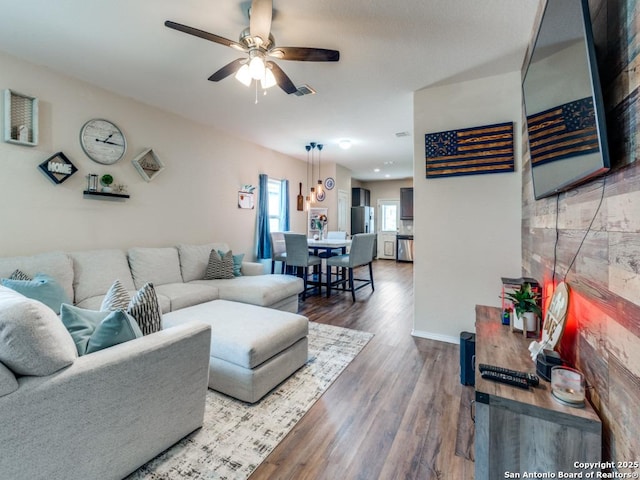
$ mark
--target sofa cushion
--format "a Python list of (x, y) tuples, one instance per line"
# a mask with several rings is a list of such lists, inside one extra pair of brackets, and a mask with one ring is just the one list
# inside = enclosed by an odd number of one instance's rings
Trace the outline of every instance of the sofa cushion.
[(0, 363), (0, 397), (11, 393), (17, 390), (19, 385), (15, 376), (4, 364)]
[(165, 297), (169, 299), (170, 303), (170, 308), (166, 310), (162, 309), (163, 312), (176, 310), (198, 304), (218, 299), (219, 296), (217, 287), (206, 285), (200, 285), (192, 283), (174, 283), (154, 286), (159, 298)]
[(148, 282), (158, 285), (170, 283), (179, 283), (183, 282), (177, 248), (173, 247), (155, 248), (143, 248), (139, 247), (128, 250), (128, 255), (129, 263), (136, 288), (140, 288)]
[(48, 275), (39, 273), (32, 280), (26, 280), (0, 279), (0, 283), (4, 286), (10, 288), (27, 297), (41, 302), (59, 314), (61, 305), (73, 301), (67, 295), (62, 286), (52, 277)]
[(118, 249), (104, 249), (102, 250), (94, 250), (71, 252), (70, 255), (73, 260), (73, 266), (75, 273), (74, 283), (75, 293), (75, 304), (79, 304), (88, 298), (105, 295), (114, 281), (118, 279), (127, 290), (136, 290), (125, 252)]
[(218, 288), (220, 299), (229, 300), (261, 306), (269, 306), (286, 298), (301, 293), (303, 289), (303, 279), (288, 275), (259, 275), (257, 276), (247, 276), (235, 277), (231, 279), (215, 280), (196, 280), (190, 283), (214, 286)]
[(18, 269), (27, 275), (32, 278), (38, 273), (44, 273), (56, 279), (58, 283), (62, 286), (66, 294), (69, 299), (74, 299), (74, 270), (72, 261), (70, 257), (67, 253), (59, 252), (51, 252), (31, 256), (17, 257), (8, 257), (0, 258), (0, 277), (5, 278), (9, 277)]
[(104, 349), (143, 336), (141, 331), (135, 319), (121, 310), (111, 311), (92, 311), (63, 303), (61, 310), (61, 320), (73, 338), (79, 356)]
[(0, 351), (0, 361), (16, 374), (21, 375), (47, 376), (73, 363), (77, 357), (77, 353), (73, 340), (55, 312), (40, 302), (28, 298), (8, 288), (0, 286)]
[(182, 244), (177, 246), (183, 281), (188, 282), (195, 280), (201, 280), (204, 278), (209, 259), (210, 254), (213, 249), (220, 250), (225, 252), (229, 250), (229, 246), (224, 243), (209, 243), (201, 245), (190, 245)]
[(203, 279), (207, 280), (216, 279), (229, 279), (234, 278), (234, 273), (233, 256), (232, 251), (220, 254), (216, 249), (212, 249), (210, 253), (209, 260)]

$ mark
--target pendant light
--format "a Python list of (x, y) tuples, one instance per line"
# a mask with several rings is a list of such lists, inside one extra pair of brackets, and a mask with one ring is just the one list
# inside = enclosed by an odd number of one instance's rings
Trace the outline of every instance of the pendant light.
[[(306, 145), (305, 148), (307, 152), (306, 174), (306, 182), (307, 186), (310, 184), (309, 169), (311, 145)], [(307, 208), (308, 208), (311, 201), (310, 196), (308, 193), (306, 196), (306, 200)]]
[(318, 170), (317, 191), (318, 195), (322, 192), (323, 188), (323, 182), (321, 178), (320, 164), (321, 160), (321, 152), (323, 148), (323, 144), (319, 144), (317, 145), (318, 151)]
[(316, 201), (316, 191), (313, 185), (314, 169), (314, 151), (316, 147), (317, 144), (314, 142), (310, 142), (311, 152), (311, 171), (310, 194), (310, 199), (311, 203), (315, 203)]

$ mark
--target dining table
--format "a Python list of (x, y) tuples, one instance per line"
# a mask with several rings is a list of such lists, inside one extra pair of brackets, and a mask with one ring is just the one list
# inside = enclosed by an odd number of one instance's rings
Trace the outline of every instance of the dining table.
[[(341, 254), (345, 254), (352, 241), (351, 239), (318, 239), (308, 238), (307, 241), (309, 247), (313, 252), (314, 255), (318, 255), (322, 257), (330, 256), (337, 249)], [(321, 254), (325, 252), (325, 256)]]

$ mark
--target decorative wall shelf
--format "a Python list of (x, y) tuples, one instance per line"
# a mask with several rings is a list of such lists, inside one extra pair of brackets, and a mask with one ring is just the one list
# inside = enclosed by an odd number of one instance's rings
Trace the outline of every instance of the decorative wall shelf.
[(145, 181), (149, 182), (159, 174), (165, 167), (164, 165), (151, 148), (148, 148), (135, 158), (131, 162)]
[(4, 141), (11, 143), (29, 146), (36, 146), (38, 143), (38, 99), (34, 97), (22, 94), (6, 89), (4, 92)]
[(126, 199), (130, 198), (130, 195), (126, 194), (114, 193), (95, 191), (84, 190), (82, 194), (86, 197), (95, 197), (98, 199)]

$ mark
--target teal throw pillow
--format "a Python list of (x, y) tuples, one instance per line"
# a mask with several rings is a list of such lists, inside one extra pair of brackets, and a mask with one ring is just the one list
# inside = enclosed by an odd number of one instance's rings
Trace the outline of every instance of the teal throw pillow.
[[(230, 250), (229, 252), (225, 252), (227, 253), (231, 252), (233, 263), (233, 275), (237, 277), (238, 276), (242, 276), (241, 270), (243, 258), (244, 258), (244, 253), (235, 255)], [(219, 253), (220, 257), (224, 257), (225, 253), (219, 250), (218, 251), (218, 255)]]
[(130, 315), (121, 310), (111, 311), (94, 311), (84, 309), (64, 303), (61, 307), (61, 320), (71, 335), (76, 345), (77, 351), (80, 356), (110, 347), (137, 338), (142, 337), (142, 333), (135, 319)]
[(39, 273), (31, 280), (17, 280), (4, 278), (0, 280), (1, 284), (29, 298), (40, 301), (56, 312), (56, 315), (60, 313), (61, 304), (71, 302), (63, 288), (54, 278), (45, 274)]

